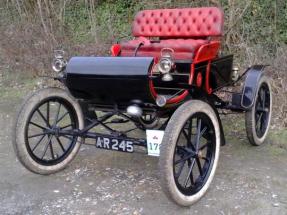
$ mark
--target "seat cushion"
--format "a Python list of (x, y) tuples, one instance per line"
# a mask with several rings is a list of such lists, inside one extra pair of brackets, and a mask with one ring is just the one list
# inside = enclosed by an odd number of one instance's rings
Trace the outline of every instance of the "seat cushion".
[(199, 48), (201, 46), (208, 43), (209, 42), (208, 40), (198, 39), (168, 39), (152, 42), (145, 38), (137, 38), (139, 39), (132, 40), (127, 42), (121, 43), (121, 56), (134, 56), (135, 51), (139, 44), (142, 43), (144, 44), (138, 49), (137, 56), (151, 56), (156, 58), (157, 60), (160, 56), (162, 48), (170, 48), (174, 50), (174, 58), (177, 59), (187, 59), (191, 60), (196, 52)]
[(137, 37), (141, 36), (150, 37), (168, 37), (170, 38), (175, 37), (182, 38), (218, 36), (222, 36), (223, 32), (223, 25), (224, 17), (223, 12), (221, 9), (214, 7), (204, 7), (200, 8), (191, 8), (169, 9), (144, 10), (137, 13), (134, 19), (132, 26), (132, 30), (133, 36)]

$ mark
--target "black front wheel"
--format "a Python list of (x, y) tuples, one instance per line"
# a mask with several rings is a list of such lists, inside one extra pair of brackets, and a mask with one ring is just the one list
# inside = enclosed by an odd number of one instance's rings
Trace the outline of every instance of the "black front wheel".
[(189, 206), (196, 202), (205, 194), (213, 179), (219, 158), (220, 144), (220, 133), (219, 122), (213, 109), (205, 102), (197, 100), (193, 100), (185, 103), (177, 109), (171, 118), (166, 128), (162, 143), (160, 150), (159, 167), (160, 171), (162, 188), (168, 196), (177, 203), (184, 206)]
[(57, 88), (47, 88), (38, 91), (28, 97), (22, 105), (15, 123), (13, 134), (14, 139), (13, 144), (17, 157), (24, 166), (31, 171), (41, 174), (50, 174), (58, 171), (64, 168), (74, 158), (78, 151), (82, 140), (78, 137), (70, 135), (59, 135), (59, 131), (66, 130), (82, 129), (84, 125), (83, 120), (82, 111), (78, 102), (64, 90)]
[(255, 99), (254, 104), (250, 110), (246, 112), (245, 116), (246, 130), (247, 136), (251, 144), (257, 146), (261, 145), (265, 140), (267, 136), (270, 127), (272, 112), (272, 94), (270, 81), (268, 77), (266, 76), (262, 76), (258, 84), (258, 88)]

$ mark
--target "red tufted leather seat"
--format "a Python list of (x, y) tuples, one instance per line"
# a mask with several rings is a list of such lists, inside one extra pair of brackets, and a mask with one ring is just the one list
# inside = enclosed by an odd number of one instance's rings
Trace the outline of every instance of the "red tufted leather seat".
[[(192, 59), (200, 46), (208, 43), (210, 37), (215, 37), (222, 36), (223, 30), (223, 13), (219, 8), (213, 7), (207, 7), (203, 8), (195, 8), (173, 9), (149, 10), (144, 10), (137, 13), (133, 22), (132, 29), (133, 36), (138, 37), (137, 39), (122, 43), (121, 44), (121, 56), (133, 56), (138, 45), (143, 41), (144, 45), (140, 47), (137, 53), (137, 56), (150, 56), (159, 57), (162, 48), (172, 48), (175, 52), (175, 58), (180, 59)], [(159, 37), (160, 40), (156, 42), (149, 41), (148, 37)]]

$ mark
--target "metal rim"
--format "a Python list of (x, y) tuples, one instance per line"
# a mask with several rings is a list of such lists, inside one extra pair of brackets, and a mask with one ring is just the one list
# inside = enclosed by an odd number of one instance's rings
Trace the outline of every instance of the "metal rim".
[(262, 138), (265, 134), (267, 132), (269, 121), (270, 116), (271, 100), (270, 95), (270, 91), (269, 87), (267, 83), (262, 83), (258, 91), (258, 94), (255, 105), (255, 128), (256, 134), (258, 138)]
[(173, 162), (173, 170), (174, 178), (177, 188), (185, 195), (190, 196), (195, 194), (200, 191), (207, 181), (211, 172), (214, 163), (216, 148), (216, 136), (214, 126), (211, 120), (207, 114), (201, 112), (194, 114), (188, 119), (183, 127), (180, 132), (175, 148)]
[(25, 143), (29, 154), (33, 160), (42, 165), (47, 166), (55, 165), (61, 162), (66, 159), (73, 149), (77, 142), (77, 138), (70, 135), (59, 135), (59, 131), (67, 129), (70, 130), (78, 128), (78, 120), (76, 112), (71, 103), (63, 98), (59, 97), (51, 97), (44, 100), (34, 107), (29, 116), (25, 128)]

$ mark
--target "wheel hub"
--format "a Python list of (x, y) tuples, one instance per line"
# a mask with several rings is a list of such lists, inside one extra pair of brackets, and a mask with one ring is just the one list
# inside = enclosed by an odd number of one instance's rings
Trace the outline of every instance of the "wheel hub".
[(59, 134), (61, 129), (57, 126), (53, 126), (52, 128), (49, 128), (44, 131), (44, 132), (48, 134), (53, 135), (56, 137), (59, 137), (61, 135)]

